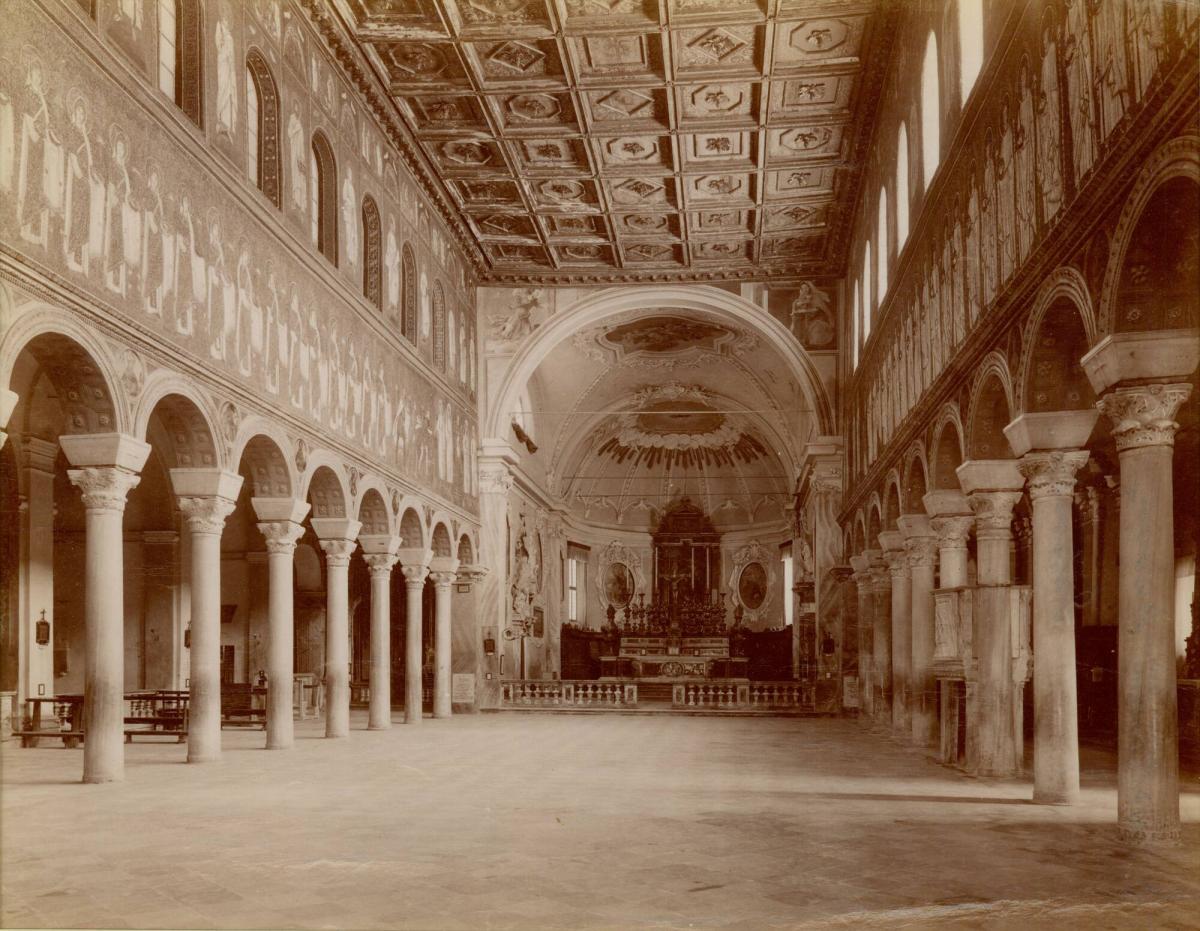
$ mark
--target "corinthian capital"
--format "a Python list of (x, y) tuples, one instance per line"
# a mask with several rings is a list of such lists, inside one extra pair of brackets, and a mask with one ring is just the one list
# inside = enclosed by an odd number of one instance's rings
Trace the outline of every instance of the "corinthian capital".
[(356, 539), (332, 538), (334, 539), (322, 539), (318, 541), (321, 548), (325, 553), (327, 565), (341, 567), (348, 566), (350, 558), (358, 544)]
[(140, 478), (139, 473), (117, 466), (95, 466), (68, 470), (68, 476), (71, 482), (80, 489), (84, 506), (88, 510), (124, 512), (128, 493), (139, 484)]
[(889, 549), (884, 552), (884, 557), (887, 562), (889, 574), (893, 580), (906, 578), (909, 573), (909, 566), (907, 550), (903, 548), (898, 549)]
[(1013, 509), (1022, 496), (1021, 491), (980, 491), (968, 494), (968, 502), (975, 516), (977, 535), (982, 537), (999, 535), (1006, 536), (1011, 533)]
[(1118, 451), (1156, 445), (1173, 446), (1174, 437), (1179, 425), (1174, 419), (1175, 414), (1191, 393), (1191, 385), (1186, 383), (1176, 384), (1157, 384), (1115, 389), (1097, 401), (1097, 407), (1115, 423), (1112, 432)]
[(422, 588), (426, 578), (429, 573), (428, 567), (423, 565), (410, 565), (401, 567), (401, 571), (405, 579), (407, 588)]
[(909, 566), (913, 568), (920, 567), (930, 567), (936, 565), (938, 550), (938, 537), (931, 536), (916, 536), (907, 538), (905, 542), (906, 556)]
[(256, 525), (265, 539), (267, 551), (273, 554), (291, 555), (294, 551), (296, 543), (303, 534), (304, 530), (303, 526), (293, 521), (288, 520), (260, 522)]
[(185, 518), (188, 529), (192, 533), (220, 535), (224, 528), (226, 520), (236, 507), (236, 501), (217, 495), (205, 495), (203, 496), (181, 496), (178, 500), (179, 507)]
[(929, 523), (936, 536), (939, 549), (965, 549), (974, 521), (974, 517), (964, 515), (933, 517)]
[(1054, 451), (1029, 453), (1022, 458), (1018, 466), (1021, 472), (1026, 478), (1031, 499), (1059, 495), (1072, 496), (1075, 484), (1075, 475), (1088, 461), (1089, 455), (1086, 450), (1058, 450)]
[(389, 578), (392, 570), (398, 560), (396, 554), (382, 553), (369, 553), (364, 555), (364, 559), (373, 578), (380, 577)]
[(447, 589), (457, 580), (457, 576), (456, 572), (440, 571), (429, 572), (429, 577), (437, 589)]

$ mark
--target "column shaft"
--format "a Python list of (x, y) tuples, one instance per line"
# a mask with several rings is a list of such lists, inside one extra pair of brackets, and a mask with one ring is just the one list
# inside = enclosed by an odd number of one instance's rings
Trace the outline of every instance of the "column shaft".
[[(345, 556), (335, 555), (327, 550), (327, 598), (325, 660), (326, 738), (339, 738), (349, 736), (350, 700), (348, 601), (348, 552)], [(328, 543), (341, 543), (345, 541), (320, 541), (323, 547)]]
[(390, 617), (391, 566), (371, 569), (371, 649), (369, 714), (368, 727), (373, 730), (388, 729), (391, 723), (390, 634)]
[(83, 782), (98, 783), (121, 780), (124, 775), (124, 703), (123, 699), (124, 661), (123, 514), (127, 493), (139, 483), (138, 473), (117, 467), (93, 467), (69, 471), (70, 480), (80, 488), (86, 512), (85, 535), (85, 693), (83, 715), (85, 732)]
[(258, 526), (266, 541), (268, 556), (268, 613), (266, 745), (267, 749), (284, 749), (292, 747), (294, 742), (294, 715), (293, 711), (294, 667), (293, 557), (296, 542), (303, 533), (303, 528), (293, 520), (260, 522)]
[(405, 681), (405, 721), (409, 724), (419, 723), (422, 719), (422, 675), (423, 663), (422, 640), (422, 597), (427, 571), (423, 566), (418, 573), (413, 568), (405, 567), (406, 591)]
[(933, 597), (934, 577), (934, 542), (932, 538), (919, 537), (908, 540), (910, 570), (911, 604), (911, 735), (917, 746), (933, 746), (936, 742), (937, 712), (937, 685), (932, 670), (935, 641)]
[(891, 610), (892, 714), (892, 726), (896, 732), (906, 737), (910, 734), (912, 728), (911, 705), (912, 614), (912, 587), (906, 553), (900, 549), (891, 560)]
[(891, 714), (893, 686), (891, 662), (891, 585), (887, 570), (876, 568), (873, 573), (872, 595), (873, 617), (873, 647), (875, 671), (875, 715), (878, 720), (890, 722)]
[(188, 762), (201, 762), (219, 759), (221, 754), (220, 605), (220, 534), (193, 530), (191, 552), (191, 649), (189, 687)]
[(1119, 602), (1118, 828), (1123, 839), (1136, 843), (1178, 843), (1180, 839), (1177, 696), (1174, 638), (1174, 607), (1173, 440), (1179, 426), (1173, 418), (1192, 390), (1188, 383), (1114, 389), (1100, 400), (1098, 407), (1113, 420), (1120, 465)]
[(1079, 760), (1074, 618), (1072, 501), (1076, 472), (1089, 458), (1085, 451), (1030, 453), (1021, 460), (1020, 469), (1028, 479), (1032, 508), (1032, 552), (1034, 691), (1035, 728), (1034, 749), (1034, 801), (1043, 804), (1072, 804), (1079, 799)]
[(451, 586), (454, 580), (454, 574), (437, 572), (432, 575), (435, 582), (435, 673), (433, 714), (435, 718), (450, 717), (452, 713), (451, 692), (451, 649), (452, 636), (451, 625)]

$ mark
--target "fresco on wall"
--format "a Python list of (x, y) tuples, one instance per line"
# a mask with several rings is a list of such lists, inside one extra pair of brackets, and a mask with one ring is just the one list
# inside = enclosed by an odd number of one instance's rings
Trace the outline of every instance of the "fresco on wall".
[(605, 336), (607, 341), (623, 348), (625, 352), (676, 352), (696, 346), (712, 350), (717, 339), (730, 335), (725, 327), (669, 316), (657, 316), (645, 318), (609, 329)]
[[(159, 142), (153, 150), (144, 142), (143, 113), (124, 94), (113, 94), (111, 108), (101, 116), (88, 108), (98, 94), (70, 84), (84, 67), (46, 39), (19, 47), (19, 67), (7, 58), (12, 42), (0, 49), (0, 226), (13, 231), (12, 243), (36, 261), (63, 272), (106, 304), (213, 368), (244, 383), (267, 402), (290, 409), (322, 429), (329, 430), (411, 478), (469, 506), (477, 435), (475, 411), (446, 397), (368, 325), (257, 225), (235, 199), (196, 170), (173, 170), (188, 157)], [(351, 173), (346, 171), (343, 198), (354, 203), (355, 220), (346, 226), (357, 230), (357, 198)], [(236, 126), (236, 106), (218, 120)], [(308, 139), (302, 125), (287, 135)], [(301, 120), (298, 108), (288, 119)]]
[(802, 281), (795, 287), (768, 286), (767, 305), (770, 313), (791, 332), (806, 350), (837, 350), (836, 309), (836, 282)]

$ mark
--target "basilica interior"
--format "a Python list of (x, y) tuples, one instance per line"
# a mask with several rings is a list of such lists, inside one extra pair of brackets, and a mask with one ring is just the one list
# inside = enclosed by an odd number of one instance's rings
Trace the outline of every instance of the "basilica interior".
[(1194, 583), (1200, 526), (1200, 5), (1187, 0), (31, 0), (6, 7), (0, 55), (0, 918), (2, 927), (535, 929), (925, 927), (1194, 927), (1200, 904), (1200, 616)]

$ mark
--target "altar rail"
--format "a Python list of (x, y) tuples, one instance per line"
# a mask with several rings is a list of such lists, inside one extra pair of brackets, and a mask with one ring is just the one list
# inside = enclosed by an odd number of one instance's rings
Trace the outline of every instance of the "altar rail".
[(502, 683), (502, 705), (506, 707), (549, 707), (564, 706), (587, 707), (632, 707), (637, 705), (638, 697), (637, 684), (632, 682), (566, 681), (558, 680), (509, 680)]
[(757, 710), (816, 710), (815, 690), (812, 684), (793, 681), (757, 682), (708, 680), (703, 682), (674, 684), (672, 691), (672, 707), (679, 708)]

